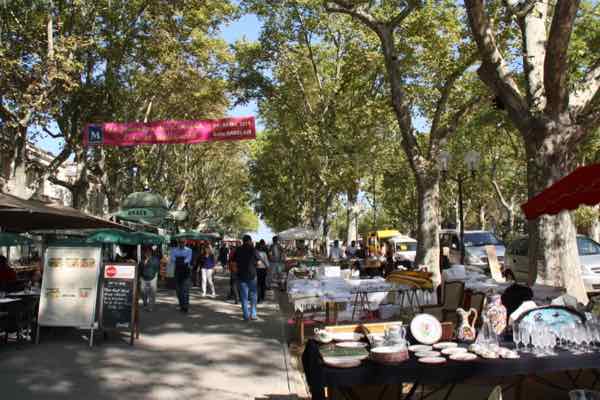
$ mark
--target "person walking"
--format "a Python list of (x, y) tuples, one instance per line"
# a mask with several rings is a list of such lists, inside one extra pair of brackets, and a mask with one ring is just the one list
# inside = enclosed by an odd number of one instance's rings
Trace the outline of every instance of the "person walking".
[(230, 292), (227, 300), (233, 300), (236, 305), (240, 301), (239, 287), (237, 279), (237, 265), (235, 261), (235, 256), (236, 248), (232, 248), (229, 253), (228, 268), (230, 275)]
[(284, 268), (285, 256), (282, 246), (279, 244), (278, 237), (274, 236), (272, 239), (272, 244), (269, 249), (268, 255), (271, 269), (269, 269), (271, 278), (267, 277), (267, 287), (270, 288), (275, 277), (279, 277), (279, 275), (283, 273)]
[(259, 243), (256, 247), (258, 260), (257, 261), (257, 280), (258, 304), (262, 303), (265, 299), (266, 295), (266, 283), (268, 271), (270, 268), (268, 257), (267, 255), (268, 251), (265, 241), (261, 239)]
[(201, 267), (201, 271), (202, 297), (206, 296), (207, 283), (210, 288), (211, 292), (210, 297), (215, 298), (216, 296), (214, 284), (213, 279), (213, 275), (215, 264), (215, 257), (211, 246), (208, 245), (203, 248), (201, 259), (202, 260)]
[(178, 246), (172, 249), (171, 254), (171, 263), (174, 265), (175, 271), (176, 291), (180, 308), (183, 313), (187, 313), (189, 309), (189, 292), (191, 284), (192, 252), (192, 250), (184, 245), (184, 242), (181, 238), (178, 242)]
[(223, 268), (223, 272), (225, 272), (228, 265), (229, 249), (227, 245), (223, 243), (220, 247), (219, 250), (219, 262)]
[[(235, 251), (235, 260), (237, 268), (237, 277), (239, 286), (243, 316), (244, 320), (257, 320), (257, 311), (256, 307), (257, 301), (257, 274), (256, 270), (258, 258), (256, 250), (253, 244), (251, 236), (244, 234), (242, 246)], [(250, 304), (250, 309), (247, 308)]]
[(147, 246), (144, 249), (142, 260), (139, 265), (142, 296), (144, 308), (149, 311), (153, 311), (156, 299), (156, 283), (160, 265), (160, 259), (153, 254), (151, 247)]

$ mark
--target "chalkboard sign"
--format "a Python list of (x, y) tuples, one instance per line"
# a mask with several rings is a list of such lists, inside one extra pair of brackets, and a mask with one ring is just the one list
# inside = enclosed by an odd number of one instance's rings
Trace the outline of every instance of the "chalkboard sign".
[(133, 343), (133, 334), (136, 322), (135, 318), (137, 298), (137, 267), (133, 264), (107, 264), (104, 268), (102, 287), (102, 293), (101, 324), (103, 329), (116, 330), (127, 330), (131, 331)]

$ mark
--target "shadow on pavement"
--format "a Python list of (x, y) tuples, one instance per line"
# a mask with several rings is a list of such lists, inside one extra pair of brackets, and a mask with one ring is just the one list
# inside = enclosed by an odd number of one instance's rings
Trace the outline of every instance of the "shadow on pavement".
[(177, 310), (174, 291), (160, 291), (154, 312), (141, 311), (141, 337), (133, 347), (128, 345), (128, 336), (116, 333), (105, 340), (98, 334), (94, 348), (87, 347), (86, 336), (89, 332), (63, 328), (44, 329), (40, 345), (23, 345), (18, 350), (16, 344), (0, 345), (0, 383), (3, 398), (14, 400), (43, 398), (48, 399), (83, 398), (90, 399), (180, 399), (184, 398), (239, 399), (263, 398), (268, 399), (293, 399), (289, 396), (269, 395), (261, 397), (261, 393), (289, 393), (282, 350), (280, 317), (277, 306), (269, 301), (259, 308), (260, 321), (250, 322), (242, 321), (240, 306), (226, 303), (223, 295), (228, 292), (228, 279), (221, 276), (215, 281), (219, 295), (218, 299), (202, 298), (197, 287), (192, 290), (190, 311), (187, 316)]

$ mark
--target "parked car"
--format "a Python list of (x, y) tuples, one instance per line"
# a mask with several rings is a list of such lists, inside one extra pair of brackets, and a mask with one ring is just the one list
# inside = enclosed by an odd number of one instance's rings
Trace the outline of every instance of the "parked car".
[[(588, 237), (581, 235), (577, 235), (577, 243), (582, 275), (586, 289), (589, 293), (600, 292), (600, 244)], [(509, 246), (506, 252), (506, 268), (511, 270), (518, 282), (526, 282), (528, 278), (528, 237), (515, 239)]]
[[(488, 258), (485, 247), (489, 245), (495, 246), (496, 251), (496, 255), (501, 266), (504, 266), (505, 252), (505, 246), (492, 232), (481, 230), (469, 230), (464, 232), (465, 260), (464, 264), (481, 268), (487, 271), (488, 267)], [(460, 240), (460, 233), (456, 230), (442, 230), (440, 234), (440, 244), (443, 249), (447, 247), (448, 257), (451, 264), (460, 264), (461, 259)]]
[(406, 267), (412, 267), (416, 256), (417, 245), (417, 241), (409, 236), (403, 235), (399, 235), (387, 239), (389, 245), (393, 246), (394, 256), (395, 261), (400, 264)]

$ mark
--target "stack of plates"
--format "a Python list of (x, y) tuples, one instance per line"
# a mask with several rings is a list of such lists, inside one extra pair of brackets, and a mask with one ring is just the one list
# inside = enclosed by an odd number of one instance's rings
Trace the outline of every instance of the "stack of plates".
[(399, 363), (405, 361), (409, 358), (408, 350), (403, 346), (384, 346), (371, 349), (371, 357), (373, 361), (385, 364)]

